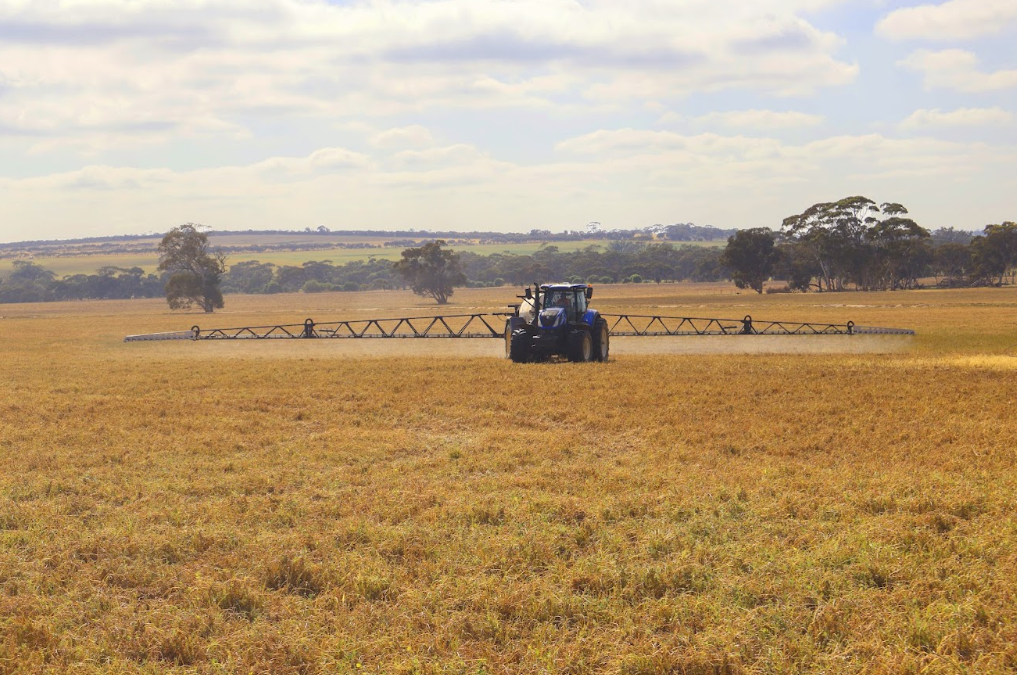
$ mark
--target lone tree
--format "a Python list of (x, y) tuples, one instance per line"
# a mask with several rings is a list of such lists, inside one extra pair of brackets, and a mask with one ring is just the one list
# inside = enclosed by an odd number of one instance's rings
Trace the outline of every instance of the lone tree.
[(773, 232), (766, 228), (754, 228), (739, 231), (730, 237), (721, 258), (721, 263), (731, 271), (732, 277), (738, 288), (750, 288), (761, 294), (764, 282), (772, 276), (781, 256), (776, 246), (776, 238)]
[(159, 270), (171, 274), (165, 286), (166, 297), (171, 309), (187, 309), (196, 304), (208, 313), (224, 306), (223, 297), (220, 287), (222, 275), (225, 271), (226, 255), (218, 250), (210, 250), (207, 235), (198, 229), (199, 225), (188, 223), (174, 228), (164, 236), (159, 246), (160, 257)]
[(442, 248), (447, 244), (443, 239), (425, 244), (418, 248), (408, 248), (402, 252), (402, 259), (394, 263), (394, 269), (407, 281), (414, 293), (421, 296), (434, 298), (439, 305), (447, 304), (455, 286), (466, 284), (467, 278), (461, 268), (459, 255), (453, 251)]

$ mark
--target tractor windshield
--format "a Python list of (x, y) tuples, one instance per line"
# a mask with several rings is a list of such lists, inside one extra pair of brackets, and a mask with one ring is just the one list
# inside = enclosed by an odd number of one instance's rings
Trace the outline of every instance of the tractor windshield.
[(547, 308), (565, 308), (569, 322), (577, 322), (586, 309), (585, 295), (582, 293), (578, 293), (573, 289), (557, 289), (547, 291), (545, 297), (544, 306)]
[(572, 302), (571, 293), (563, 290), (553, 290), (547, 292), (545, 300), (545, 307), (550, 308), (558, 307), (567, 309), (571, 307)]

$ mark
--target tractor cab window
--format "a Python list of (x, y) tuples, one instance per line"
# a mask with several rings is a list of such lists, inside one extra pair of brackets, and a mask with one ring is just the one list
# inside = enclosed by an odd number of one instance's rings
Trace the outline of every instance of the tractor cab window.
[(584, 315), (587, 310), (587, 301), (584, 290), (574, 291), (575, 302), (574, 302), (576, 314), (576, 321), (580, 320)]
[(568, 308), (571, 304), (571, 299), (567, 293), (563, 291), (555, 290), (547, 292), (545, 299), (544, 306), (548, 308), (557, 308), (555, 307)]
[(544, 305), (547, 308), (564, 308), (569, 321), (575, 321), (575, 294), (570, 290), (551, 290), (546, 293)]

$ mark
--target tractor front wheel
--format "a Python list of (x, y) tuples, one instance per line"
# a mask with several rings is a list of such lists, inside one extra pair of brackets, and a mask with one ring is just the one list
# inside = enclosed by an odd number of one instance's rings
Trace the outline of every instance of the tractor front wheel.
[(509, 358), (516, 363), (525, 363), (532, 360), (531, 338), (528, 332), (524, 329), (519, 328), (511, 332), (507, 339), (508, 343), (507, 346)]
[(607, 321), (602, 318), (598, 318), (594, 326), (593, 347), (594, 360), (606, 362), (609, 356), (609, 341), (610, 339)]
[(586, 330), (575, 330), (569, 334), (567, 356), (570, 362), (588, 362), (592, 360), (593, 356), (593, 341), (590, 332)]

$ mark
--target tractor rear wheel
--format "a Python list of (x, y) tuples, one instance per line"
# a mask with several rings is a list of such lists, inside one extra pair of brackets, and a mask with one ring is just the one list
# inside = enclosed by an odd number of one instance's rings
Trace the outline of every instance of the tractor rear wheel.
[(529, 334), (525, 329), (520, 328), (511, 332), (507, 339), (508, 341), (507, 349), (509, 358), (516, 363), (525, 363), (532, 360), (531, 340)]
[(593, 341), (590, 332), (586, 330), (574, 330), (569, 334), (568, 341), (568, 349), (567, 356), (569, 361), (576, 362), (588, 362), (592, 360), (593, 356)]
[(609, 329), (606, 320), (602, 318), (598, 318), (594, 326), (593, 339), (593, 356), (596, 361), (607, 362), (609, 355), (609, 342), (610, 338), (609, 333)]

